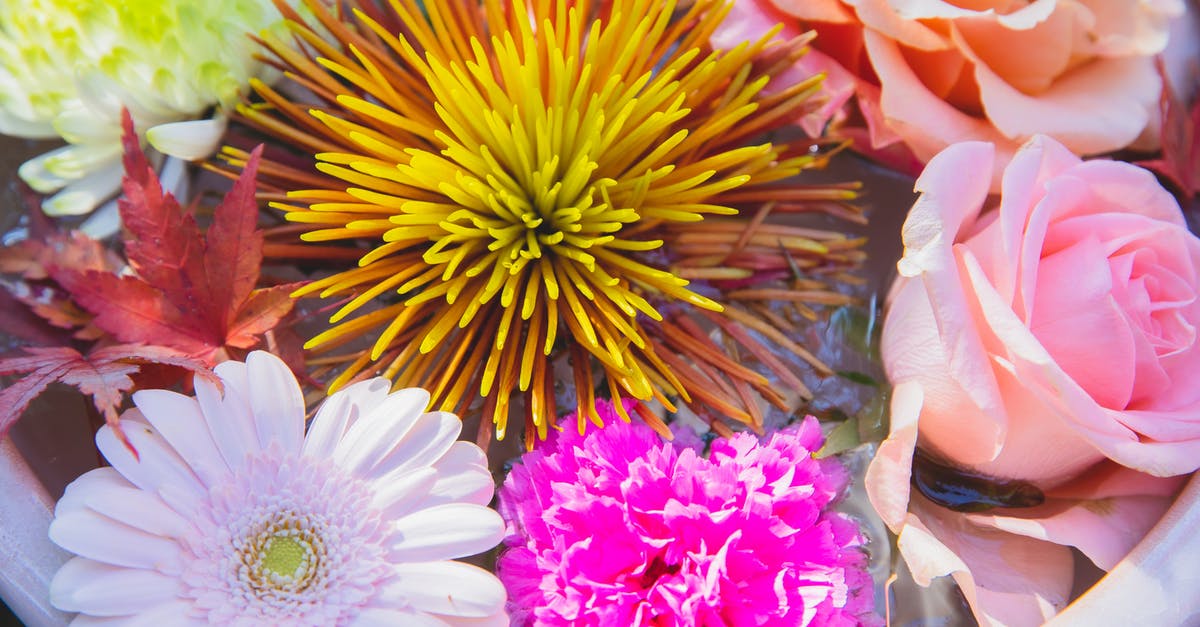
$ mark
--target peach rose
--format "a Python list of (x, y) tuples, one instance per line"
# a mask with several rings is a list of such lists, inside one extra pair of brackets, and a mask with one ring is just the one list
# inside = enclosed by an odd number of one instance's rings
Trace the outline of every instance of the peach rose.
[(1148, 149), (1154, 145), (1161, 83), (1153, 58), (1165, 49), (1170, 21), (1184, 14), (1184, 0), (760, 0), (741, 0), (764, 14), (793, 25), (797, 21), (819, 33), (815, 45), (859, 78), (858, 104), (870, 132), (868, 152), (883, 150), (900, 141), (923, 163), (947, 146), (958, 141), (981, 140), (995, 143), (1000, 156), (995, 175), (1019, 145), (1037, 133), (1052, 136), (1078, 155), (1098, 154), (1127, 147), (1147, 132)]
[[(1070, 545), (1078, 548), (1102, 569), (1112, 568), (1162, 515), (1185, 474), (1200, 469), (1200, 299), (1200, 240), (1188, 232), (1178, 204), (1147, 170), (1111, 160), (1083, 162), (1055, 140), (1038, 135), (1018, 150), (1004, 170), (1000, 198), (987, 197), (996, 148), (977, 141), (953, 145), (932, 159), (915, 185), (921, 195), (903, 226), (904, 252), (884, 323), (881, 355), (890, 381), (896, 384), (891, 432), (868, 472), (868, 487), (877, 510), (900, 537), (900, 549), (919, 580), (954, 574), (981, 620), (1018, 624), (1051, 616), (1065, 604), (1071, 585)], [(1044, 493), (1044, 505), (1015, 501), (1017, 507), (963, 515), (938, 506), (930, 493), (909, 495), (913, 451), (918, 442), (925, 455), (960, 469), (1006, 481), (1019, 480)]]

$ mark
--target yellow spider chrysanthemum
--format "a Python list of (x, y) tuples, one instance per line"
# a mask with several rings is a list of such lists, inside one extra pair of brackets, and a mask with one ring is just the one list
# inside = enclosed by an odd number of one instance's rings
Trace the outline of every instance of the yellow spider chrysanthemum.
[[(263, 164), (264, 190), (291, 221), (313, 225), (304, 241), (369, 243), (357, 266), (312, 283), (297, 293), (348, 298), (309, 347), (326, 351), (370, 332), (374, 346), (354, 357), (332, 388), (379, 369), (402, 384), (430, 387), (436, 407), (463, 410), (478, 391), (502, 438), (512, 392), (526, 394), (527, 438), (545, 434), (555, 414), (552, 357), (570, 355), (581, 418), (600, 424), (592, 403), (595, 384), (605, 380), (611, 396), (683, 401), (752, 424), (760, 420), (751, 389), (778, 403), (782, 398), (767, 381), (704, 335), (693, 318), (708, 316), (734, 340), (780, 373), (791, 385), (803, 385), (745, 331), (751, 329), (790, 345), (770, 311), (722, 304), (715, 289), (693, 290), (688, 279), (746, 279), (795, 263), (810, 268), (847, 267), (857, 260), (857, 242), (832, 234), (762, 222), (771, 207), (741, 219), (738, 208), (773, 200), (777, 211), (813, 208), (799, 203), (818, 200), (830, 208), (853, 196), (852, 186), (809, 187), (781, 182), (824, 159), (818, 152), (755, 140), (811, 107), (819, 77), (766, 92), (772, 75), (803, 54), (807, 40), (750, 42), (731, 50), (711, 50), (707, 41), (729, 7), (718, 0), (666, 1), (485, 0), (481, 2), (392, 0), (386, 8), (363, 4), (349, 16), (333, 15), (317, 2), (308, 3), (320, 26), (315, 27), (280, 5), (307, 54), (283, 40), (264, 40), (281, 70), (324, 102), (309, 108), (262, 84), (254, 85), (264, 102), (240, 109), (244, 122), (316, 156), (315, 172), (278, 162)], [(760, 303), (772, 295), (744, 288), (746, 300)], [(227, 148), (225, 157), (236, 166), (245, 153)], [(593, 379), (594, 364), (606, 375)]]

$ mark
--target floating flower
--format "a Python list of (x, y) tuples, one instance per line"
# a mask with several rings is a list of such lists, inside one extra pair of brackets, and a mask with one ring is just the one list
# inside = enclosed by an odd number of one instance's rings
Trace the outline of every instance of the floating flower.
[(138, 129), (148, 129), (147, 137), (159, 150), (189, 159), (204, 157), (214, 151), (226, 126), (222, 114), (208, 120), (210, 109), (231, 107), (246, 89), (250, 78), (263, 75), (263, 65), (252, 57), (258, 48), (249, 35), (279, 22), (280, 16), (268, 0), (175, 0), (112, 2), (105, 0), (36, 0), (29, 2), (5, 2), (0, 8), (0, 133), (32, 138), (60, 137), (70, 144), (24, 163), (19, 175), (39, 193), (57, 192), (42, 205), (52, 215), (84, 214), (117, 191), (121, 178), (121, 108), (129, 108)]
[(49, 535), (57, 544), (77, 555), (54, 576), (50, 590), (54, 606), (93, 618), (141, 624), (336, 625), (506, 625), (503, 588), (492, 574), (473, 566), (447, 560), (488, 550), (504, 533), (499, 515), (486, 507), (494, 488), (483, 454), (473, 443), (456, 442), (461, 422), (450, 413), (423, 413), (430, 396), (420, 388), (388, 393), (389, 383), (381, 379), (361, 382), (327, 398), (304, 435), (304, 403), (296, 380), (278, 357), (254, 351), (245, 362), (226, 362), (215, 368), (225, 391), (197, 378), (195, 399), (160, 389), (134, 394), (136, 408), (123, 415), (123, 429), (137, 453), (122, 445), (113, 429), (102, 426), (95, 441), (112, 466), (90, 471), (69, 485), (57, 507)]
[(860, 531), (851, 519), (827, 509), (846, 485), (846, 470), (833, 458), (813, 459), (823, 440), (818, 422), (810, 416), (798, 428), (778, 433), (761, 442), (747, 432), (714, 442), (708, 460), (690, 448), (676, 448), (645, 426), (620, 422), (581, 437), (568, 430), (523, 457), (510, 473), (500, 491), (500, 511), (509, 523), (508, 548), (498, 561), (498, 571), (510, 593), (514, 625), (853, 625), (881, 623), (873, 612), (873, 592)]
[[(571, 355), (580, 421), (602, 422), (593, 410), (593, 362), (604, 373), (611, 396), (696, 402), (702, 415), (761, 423), (750, 389), (781, 405), (776, 388), (700, 333), (697, 319), (706, 318), (725, 329), (727, 337), (774, 370), (790, 389), (806, 392), (799, 379), (749, 333), (750, 328), (829, 371), (785, 336), (786, 320), (759, 313), (766, 301), (839, 299), (810, 275), (835, 272), (857, 263), (861, 241), (833, 233), (765, 222), (768, 213), (825, 210), (855, 218), (853, 185), (810, 186), (784, 180), (827, 159), (817, 145), (768, 143), (757, 139), (811, 108), (819, 76), (764, 91), (774, 70), (788, 67), (805, 52), (806, 37), (772, 44), (765, 39), (722, 51), (709, 48), (708, 37), (728, 8), (717, 0), (699, 0), (677, 10), (674, 2), (624, 0), (602, 3), (490, 1), (479, 4), (409, 0), (356, 11), (354, 23), (342, 23), (315, 2), (308, 3), (330, 43), (290, 12), (292, 31), (312, 49), (298, 53), (279, 39), (266, 39), (280, 66), (323, 101), (320, 107), (301, 106), (261, 83), (254, 86), (265, 102), (238, 109), (247, 124), (317, 158), (311, 169), (283, 156), (264, 166), (264, 190), (292, 221), (312, 225), (305, 241), (364, 244), (358, 266), (311, 283), (298, 293), (345, 299), (330, 329), (312, 338), (307, 347), (326, 352), (369, 333), (374, 346), (351, 356), (332, 390), (368, 370), (431, 388), (436, 407), (465, 411), (478, 393), (487, 399), (483, 409), (503, 438), (512, 392), (526, 395), (526, 439), (545, 434), (555, 414), (551, 358)], [(764, 281), (796, 272), (808, 274), (798, 290), (758, 289)], [(742, 290), (692, 289), (693, 279), (738, 280)], [(224, 154), (236, 168), (247, 153), (230, 147)], [(754, 218), (737, 216), (744, 207), (754, 207)]]

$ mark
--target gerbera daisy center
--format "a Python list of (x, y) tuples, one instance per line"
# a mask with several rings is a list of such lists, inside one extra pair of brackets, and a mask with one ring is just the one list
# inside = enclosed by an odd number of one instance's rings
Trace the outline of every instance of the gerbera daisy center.
[(309, 583), (317, 569), (319, 558), (317, 549), (321, 545), (320, 540), (296, 529), (279, 530), (272, 535), (267, 536), (257, 549), (254, 559), (255, 565), (253, 577), (258, 584), (295, 590), (302, 589)]

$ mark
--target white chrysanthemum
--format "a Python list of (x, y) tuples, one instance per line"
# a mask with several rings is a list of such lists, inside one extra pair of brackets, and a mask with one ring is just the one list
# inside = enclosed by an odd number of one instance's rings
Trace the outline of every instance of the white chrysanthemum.
[[(89, 212), (118, 189), (121, 171), (121, 107), (129, 108), (136, 126), (159, 151), (186, 159), (202, 158), (216, 149), (226, 124), (220, 109), (233, 105), (252, 79), (263, 75), (265, 66), (254, 58), (258, 46), (247, 34), (282, 26), (279, 13), (268, 0), (0, 0), (0, 133), (32, 138), (62, 137), (69, 145), (25, 162), (19, 175), (36, 191), (55, 194), (42, 205), (52, 215), (76, 215)], [(219, 113), (208, 118), (215, 106)]]
[(215, 368), (225, 390), (197, 379), (195, 398), (159, 389), (134, 394), (136, 407), (123, 416), (124, 431), (138, 452), (136, 458), (106, 426), (97, 435), (97, 444), (112, 466), (90, 471), (71, 484), (57, 506), (49, 537), (77, 556), (58, 571), (51, 584), (51, 602), (62, 610), (81, 612), (74, 625), (445, 625), (506, 626), (504, 589), (494, 575), (475, 566), (448, 560), (489, 550), (503, 539), (503, 522), (488, 506), (494, 486), (482, 451), (472, 443), (456, 441), (462, 425), (455, 415), (443, 412), (423, 413), (430, 396), (420, 388), (389, 393), (386, 379), (361, 382), (327, 398), (304, 435), (304, 404), (299, 387), (286, 365), (269, 353), (255, 352), (244, 363), (228, 361)]

